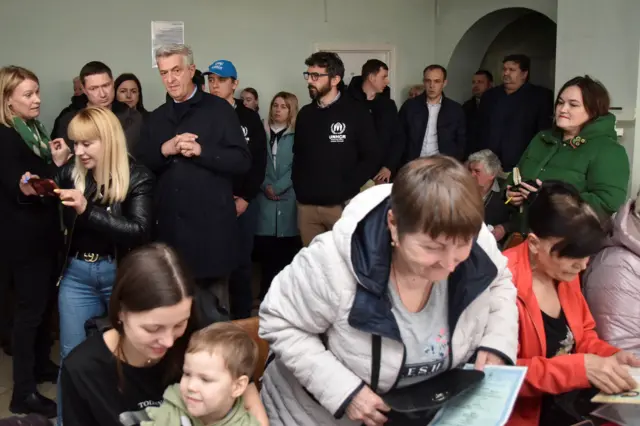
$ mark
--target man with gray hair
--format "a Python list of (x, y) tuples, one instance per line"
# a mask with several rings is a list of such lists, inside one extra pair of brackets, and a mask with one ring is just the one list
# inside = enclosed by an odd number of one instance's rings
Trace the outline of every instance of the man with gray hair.
[(510, 206), (505, 205), (505, 191), (501, 187), (500, 182), (506, 178), (499, 158), (490, 149), (484, 149), (470, 155), (467, 161), (467, 166), (472, 175), (477, 182), (480, 190), (483, 197), (485, 209), (485, 222), (498, 242), (502, 242), (511, 233), (515, 230), (514, 224), (509, 221), (513, 210)]
[(195, 304), (204, 322), (212, 322), (216, 313), (208, 301), (212, 294), (219, 304), (218, 308), (228, 309), (227, 277), (235, 263), (235, 250), (237, 237), (236, 212), (232, 189), (233, 177), (246, 174), (251, 164), (251, 156), (236, 113), (229, 103), (222, 99), (197, 89), (193, 79), (196, 69), (191, 48), (180, 43), (160, 47), (156, 52), (158, 70), (168, 94), (166, 102), (151, 113), (142, 135), (137, 158), (158, 175), (155, 198), (156, 240), (167, 243), (176, 249), (189, 267), (198, 285)]

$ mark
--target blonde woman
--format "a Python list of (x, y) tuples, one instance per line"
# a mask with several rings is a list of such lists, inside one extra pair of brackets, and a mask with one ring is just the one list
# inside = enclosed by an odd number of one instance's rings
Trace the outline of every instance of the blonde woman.
[[(25, 197), (19, 190), (18, 182), (25, 169), (45, 178), (53, 178), (58, 164), (65, 161), (70, 153), (56, 140), (60, 149), (52, 151), (46, 131), (38, 119), (41, 103), (38, 78), (30, 71), (21, 67), (9, 66), (0, 69), (0, 222), (3, 226), (0, 248), (0, 269), (3, 273), (2, 285), (12, 280), (14, 287), (14, 320), (11, 339), (7, 330), (0, 337), (13, 342), (13, 395), (9, 408), (12, 412), (21, 414), (34, 413), (48, 415), (57, 411), (55, 402), (37, 393), (36, 383), (56, 380), (58, 367), (49, 359), (50, 347), (46, 320), (55, 288), (55, 257), (61, 237), (57, 210), (59, 202), (49, 198), (34, 196)], [(6, 288), (0, 288), (0, 300), (6, 300)]]
[(269, 118), (265, 122), (265, 129), (267, 133), (267, 164), (264, 182), (261, 187), (262, 191), (256, 198), (259, 209), (259, 216), (256, 234), (255, 246), (261, 261), (262, 274), (260, 290), (260, 300), (264, 297), (273, 278), (290, 262), (301, 247), (301, 243), (297, 223), (297, 213), (296, 198), (292, 183), (291, 176), (296, 116), (298, 112), (298, 100), (295, 95), (287, 92), (279, 92), (274, 97), (270, 106)]
[[(55, 178), (59, 188), (56, 192), (64, 206), (63, 217), (67, 233), (66, 251), (68, 260), (61, 279), (59, 296), (61, 361), (65, 358), (71, 350), (85, 339), (84, 324), (88, 319), (106, 314), (116, 272), (116, 262), (131, 249), (148, 241), (151, 227), (152, 194), (154, 183), (151, 172), (129, 159), (124, 132), (117, 118), (110, 110), (100, 107), (89, 107), (79, 112), (70, 122), (68, 130), (69, 138), (74, 141), (75, 160), (61, 169)], [(30, 174), (26, 173), (20, 186), (25, 194), (34, 189), (29, 183)]]

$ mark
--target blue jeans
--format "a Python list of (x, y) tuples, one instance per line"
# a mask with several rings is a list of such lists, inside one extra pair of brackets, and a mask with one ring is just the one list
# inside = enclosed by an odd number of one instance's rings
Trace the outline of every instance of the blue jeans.
[[(94, 263), (90, 263), (80, 259), (70, 258), (62, 279), (60, 285), (58, 300), (60, 319), (60, 359), (62, 363), (71, 350), (84, 341), (86, 337), (84, 325), (87, 320), (94, 317), (106, 315), (108, 309), (109, 301), (116, 275), (116, 260), (100, 260)], [(62, 394), (59, 379), (58, 382), (57, 402), (58, 406), (58, 424), (62, 425)]]

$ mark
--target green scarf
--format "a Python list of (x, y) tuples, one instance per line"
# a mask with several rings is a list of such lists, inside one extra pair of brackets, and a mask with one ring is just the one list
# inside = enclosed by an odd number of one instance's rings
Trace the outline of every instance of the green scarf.
[(49, 145), (50, 140), (44, 127), (39, 121), (35, 119), (29, 120), (26, 122), (22, 119), (18, 117), (13, 117), (13, 128), (18, 132), (25, 143), (35, 154), (41, 158), (48, 164), (52, 164), (52, 156)]

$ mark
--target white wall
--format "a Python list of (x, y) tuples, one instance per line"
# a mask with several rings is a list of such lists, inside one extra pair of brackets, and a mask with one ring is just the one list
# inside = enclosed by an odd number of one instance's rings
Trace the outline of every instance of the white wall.
[[(472, 75), (479, 67), (488, 48), (495, 38), (507, 25), (530, 11), (537, 11), (555, 21), (556, 17), (558, 0), (438, 0), (436, 10), (436, 26), (437, 42), (435, 48), (435, 61), (447, 67), (450, 73), (447, 91), (447, 95), (459, 101), (465, 100), (470, 94), (470, 80)], [(459, 50), (454, 54), (457, 46)]]
[(640, 28), (637, 21), (640, 16), (640, 0), (611, 0), (604, 2), (597, 0), (559, 0), (558, 9), (557, 55), (556, 64), (556, 89), (560, 88), (563, 83), (574, 76), (588, 74), (602, 81), (609, 91), (612, 99), (612, 106), (624, 108), (621, 113), (616, 113), (620, 119), (619, 126), (624, 129), (624, 134), (620, 141), (626, 148), (630, 158), (632, 170), (632, 177), (630, 185), (631, 193), (635, 194), (640, 186), (640, 150), (636, 145), (640, 143), (640, 131), (637, 132), (636, 109), (640, 107), (640, 83), (639, 76)]
[(612, 96), (612, 105), (627, 108), (634, 108), (636, 103), (636, 87), (638, 71), (638, 49), (640, 37), (640, 27), (637, 22), (640, 17), (640, 0), (611, 0), (604, 2), (597, 0), (559, 0), (558, 12), (556, 80), (559, 88), (564, 82), (577, 75), (589, 74), (603, 82)]
[(304, 69), (304, 59), (312, 52), (314, 43), (388, 43), (396, 46), (396, 84), (403, 93), (405, 87), (421, 80), (421, 72), (425, 65), (433, 60), (434, 0), (327, 0), (328, 22), (325, 22), (325, 9), (323, 0), (182, 0), (178, 2), (170, 0), (1, 0), (0, 27), (0, 65), (17, 64), (31, 69), (40, 77), (43, 100), (42, 120), (50, 127), (56, 115), (70, 101), (72, 77), (78, 74), (83, 64), (91, 60), (101, 60), (108, 64), (116, 75), (125, 72), (134, 72), (142, 81), (145, 104), (151, 110), (164, 101), (165, 93), (156, 69), (151, 69), (150, 24), (152, 20), (184, 20), (186, 42), (193, 47), (198, 68), (204, 69), (216, 59), (231, 59), (238, 69), (241, 86), (254, 86), (261, 94), (261, 112), (266, 111), (271, 98), (278, 90), (288, 90), (297, 94), (302, 104), (309, 102), (306, 86), (301, 74)]

